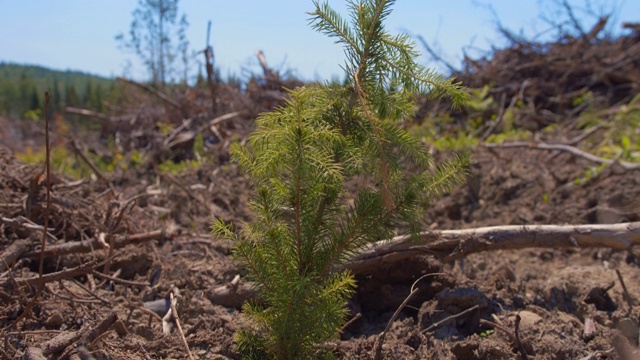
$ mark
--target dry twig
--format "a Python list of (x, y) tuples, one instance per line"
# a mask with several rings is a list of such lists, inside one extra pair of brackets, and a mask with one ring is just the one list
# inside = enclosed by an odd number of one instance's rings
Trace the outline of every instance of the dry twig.
[[(79, 275), (87, 274), (89, 273), (98, 266), (98, 260), (93, 260), (73, 268), (64, 270), (58, 272), (47, 274), (37, 276), (39, 277), (19, 278), (14, 279), (18, 284), (37, 285), (43, 285), (49, 282), (57, 281), (65, 279), (69, 279)], [(8, 279), (3, 282), (4, 285), (12, 281)]]
[(443, 273), (431, 273), (423, 275), (419, 278), (412, 284), (411, 289), (409, 294), (397, 309), (392, 316), (388, 322), (384, 330), (379, 337), (376, 347), (375, 352), (374, 359), (381, 359), (381, 353), (382, 347), (386, 334), (397, 317), (402, 310), (419, 290), (420, 289), (415, 287), (418, 282), (425, 278), (429, 276), (444, 275)]
[(520, 339), (519, 330), (519, 326), (521, 321), (521, 317), (520, 314), (517, 314), (515, 320), (515, 329), (514, 331), (516, 342), (517, 347), (521, 355), (522, 359), (523, 360), (528, 360), (528, 355)]
[(460, 317), (470, 312), (478, 309), (480, 305), (475, 305), (461, 312), (447, 317), (435, 323), (434, 323), (422, 331), (423, 335), (424, 334), (450, 321)]
[(190, 360), (194, 360), (193, 356), (191, 352), (187, 341), (181, 326), (177, 309), (177, 299), (172, 292), (170, 295), (170, 301), (171, 311), (177, 327), (180, 336), (186, 351)]
[(182, 112), (183, 110), (182, 106), (177, 102), (165, 94), (155, 89), (150, 86), (143, 84), (121, 77), (117, 77), (116, 80), (122, 82), (138, 87), (152, 94), (173, 107)]
[[(45, 257), (54, 257), (66, 254), (75, 253), (88, 253), (98, 249), (104, 248), (104, 241), (100, 241), (98, 236), (87, 241), (71, 242), (50, 246), (45, 251)], [(118, 249), (130, 244), (135, 244), (148, 241), (166, 239), (172, 236), (172, 229), (167, 229), (165, 230), (158, 230), (142, 233), (118, 237), (113, 241), (113, 248)], [(38, 250), (23, 254), (24, 257), (34, 257), (39, 254)]]
[(527, 148), (547, 150), (557, 150), (570, 153), (575, 156), (597, 163), (609, 165), (616, 163), (626, 170), (635, 170), (640, 169), (640, 163), (633, 163), (615, 159), (607, 159), (591, 154), (572, 146), (565, 144), (553, 144), (530, 142), (510, 142), (512, 143), (494, 144), (483, 144), (484, 147), (501, 149), (504, 148)]

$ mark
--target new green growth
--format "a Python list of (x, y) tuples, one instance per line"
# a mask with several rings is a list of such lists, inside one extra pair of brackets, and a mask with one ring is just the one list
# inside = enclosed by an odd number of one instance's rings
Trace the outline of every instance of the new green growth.
[[(238, 332), (237, 339), (240, 352), (248, 358), (302, 359), (319, 356), (317, 344), (336, 338), (348, 315), (347, 301), (357, 287), (354, 276), (342, 265), (362, 248), (374, 242), (392, 238), (398, 229), (417, 235), (422, 210), (429, 200), (464, 180), (468, 157), (463, 155), (435, 165), (425, 146), (402, 129), (402, 122), (412, 117), (414, 95), (449, 96), (457, 107), (468, 98), (460, 85), (417, 64), (418, 53), (407, 35), (389, 35), (383, 23), (390, 13), (393, 1), (383, 0), (349, 1), (350, 19), (346, 20), (328, 6), (314, 1), (315, 11), (310, 13), (312, 26), (344, 46), (346, 60), (343, 67), (347, 78), (345, 84), (312, 84), (291, 90), (285, 105), (258, 118), (257, 129), (250, 137), (246, 146), (236, 144), (232, 149), (232, 156), (253, 182), (255, 192), (250, 205), (255, 215), (253, 223), (245, 224), (238, 233), (218, 219), (213, 224), (213, 233), (232, 239), (235, 244), (234, 256), (248, 269), (249, 278), (260, 287), (260, 299), (246, 303), (243, 310), (254, 326)], [(355, 176), (368, 179), (370, 184), (348, 192), (344, 184)]]

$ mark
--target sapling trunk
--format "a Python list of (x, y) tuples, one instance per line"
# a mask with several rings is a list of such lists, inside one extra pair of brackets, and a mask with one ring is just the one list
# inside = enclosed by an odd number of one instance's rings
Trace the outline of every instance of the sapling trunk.
[[(407, 35), (391, 36), (384, 30), (383, 21), (389, 15), (393, 1), (371, 0), (360, 2), (350, 1), (351, 22), (346, 22), (326, 4), (315, 3), (315, 11), (309, 14), (314, 28), (334, 38), (345, 47), (345, 84), (311, 84), (291, 90), (284, 106), (259, 116), (256, 131), (250, 136), (246, 146), (235, 144), (232, 148), (232, 157), (253, 181), (255, 192), (250, 205), (255, 214), (254, 221), (236, 232), (218, 219), (213, 224), (214, 233), (235, 240), (234, 256), (247, 268), (249, 278), (260, 285), (260, 301), (248, 303), (242, 308), (254, 326), (239, 332), (237, 339), (240, 352), (250, 358), (302, 359), (317, 356), (315, 345), (337, 337), (348, 313), (346, 304), (356, 287), (354, 276), (339, 265), (366, 246), (382, 239), (391, 239), (398, 229), (406, 229), (411, 234), (418, 234), (422, 208), (433, 197), (464, 180), (468, 157), (463, 155), (434, 166), (425, 146), (402, 129), (401, 123), (412, 116), (414, 95), (420, 93), (450, 97), (456, 107), (468, 97), (459, 84), (425, 69), (416, 62), (417, 54)], [(349, 192), (344, 184), (356, 175), (370, 178), (372, 185)]]

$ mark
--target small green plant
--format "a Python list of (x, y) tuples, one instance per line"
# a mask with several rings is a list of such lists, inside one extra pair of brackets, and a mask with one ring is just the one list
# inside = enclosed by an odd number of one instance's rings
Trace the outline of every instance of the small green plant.
[[(51, 168), (60, 174), (75, 179), (81, 179), (92, 175), (93, 171), (84, 160), (68, 149), (68, 145), (52, 145), (50, 154)], [(136, 166), (142, 164), (145, 160), (143, 154), (137, 151), (133, 151), (128, 159), (119, 151), (113, 146), (109, 146), (109, 150), (113, 151), (111, 156), (103, 156), (90, 152), (84, 154), (98, 170), (102, 172), (111, 173), (119, 169), (126, 170), (131, 166)], [(35, 150), (29, 146), (24, 151), (16, 153), (16, 157), (22, 162), (30, 164), (43, 164), (45, 157), (45, 148)]]
[(197, 169), (200, 164), (197, 160), (188, 160), (176, 162), (170, 159), (158, 164), (157, 167), (162, 173), (175, 174), (181, 173), (187, 169)]
[[(234, 255), (248, 270), (249, 277), (260, 287), (260, 300), (246, 303), (242, 310), (254, 325), (237, 333), (238, 350), (247, 358), (305, 359), (321, 356), (315, 345), (337, 337), (347, 315), (347, 301), (357, 286), (353, 275), (340, 266), (365, 246), (379, 240), (390, 239), (400, 230), (417, 236), (422, 208), (436, 195), (463, 181), (469, 160), (465, 154), (434, 166), (429, 153), (421, 141), (410, 135), (399, 125), (413, 114), (413, 100), (416, 93), (451, 97), (457, 107), (469, 97), (459, 84), (435, 74), (416, 63), (417, 53), (406, 35), (392, 36), (385, 31), (383, 20), (389, 15), (393, 0), (350, 1), (351, 22), (347, 22), (326, 4), (315, 3), (316, 9), (311, 14), (314, 28), (334, 38), (344, 46), (346, 55), (345, 71), (347, 78), (345, 84), (312, 84), (292, 90), (285, 105), (258, 118), (257, 129), (249, 138), (247, 145), (234, 144), (231, 155), (253, 182), (255, 193), (250, 203), (255, 219), (236, 233), (219, 218), (212, 224), (213, 234), (234, 240)], [(370, 177), (372, 185), (362, 187), (355, 192), (348, 192), (344, 184), (354, 176)]]
[[(640, 160), (640, 146), (638, 128), (640, 128), (640, 94), (638, 94), (627, 103), (618, 107), (613, 114), (610, 108), (601, 109), (590, 106), (580, 114), (578, 125), (580, 128), (587, 129), (597, 126), (603, 128), (598, 133), (587, 138), (581, 143), (581, 147), (587, 151), (599, 156), (610, 159), (617, 159), (627, 161), (636, 162)], [(588, 98), (592, 97), (589, 92), (583, 96)]]
[(576, 185), (583, 185), (587, 183), (593, 178), (599, 174), (602, 170), (606, 168), (607, 164), (602, 163), (602, 164), (595, 166), (591, 166), (586, 169), (583, 176), (578, 178), (574, 178), (573, 183)]
[(471, 89), (471, 97), (466, 106), (473, 112), (483, 112), (489, 110), (496, 105), (493, 97), (489, 95), (490, 87), (489, 85), (485, 85), (483, 88), (475, 89)]
[[(62, 175), (68, 176), (74, 179), (79, 179), (88, 176), (92, 173), (90, 168), (83, 161), (79, 159), (63, 145), (55, 145), (51, 147), (50, 157), (51, 169)], [(45, 160), (45, 148), (34, 150), (31, 146), (27, 146), (24, 151), (16, 153), (16, 158), (25, 163), (36, 165), (42, 164)]]

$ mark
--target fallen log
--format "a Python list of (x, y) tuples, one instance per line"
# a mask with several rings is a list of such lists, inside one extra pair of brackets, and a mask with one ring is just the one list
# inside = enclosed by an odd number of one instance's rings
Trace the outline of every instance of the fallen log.
[[(499, 250), (513, 250), (529, 248), (607, 248), (627, 250), (634, 246), (640, 245), (640, 221), (629, 223), (582, 225), (526, 225), (485, 227), (457, 230), (430, 231), (421, 233), (416, 239), (408, 235), (395, 237), (390, 241), (381, 241), (365, 249), (340, 268), (348, 269), (355, 275), (366, 275), (379, 271), (381, 267), (419, 256), (432, 256), (444, 262), (450, 262), (474, 253)], [(207, 296), (212, 303), (229, 307), (240, 307), (246, 300), (255, 298), (258, 294), (258, 289), (252, 283), (240, 282), (237, 276), (230, 284), (224, 285), (210, 291)]]
[(640, 245), (640, 221), (629, 223), (582, 225), (526, 225), (485, 227), (459, 230), (448, 230), (423, 232), (416, 238), (407, 235), (396, 237), (390, 241), (381, 241), (365, 249), (344, 266), (356, 274), (369, 273), (383, 265), (401, 261), (411, 257), (430, 255), (445, 262), (449, 262), (479, 252), (501, 250), (512, 250), (528, 248), (608, 248), (626, 250), (634, 246)]

